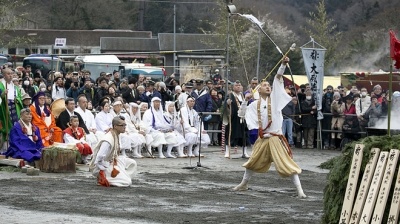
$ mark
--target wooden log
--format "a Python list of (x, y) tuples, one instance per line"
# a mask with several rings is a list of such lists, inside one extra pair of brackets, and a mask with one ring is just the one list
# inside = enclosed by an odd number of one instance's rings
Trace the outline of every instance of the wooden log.
[(391, 149), (389, 153), (388, 161), (386, 167), (382, 182), (379, 190), (378, 197), (375, 207), (375, 209), (371, 219), (371, 223), (375, 224), (379, 224), (382, 223), (383, 215), (384, 214), (387, 201), (391, 187), (399, 156), (399, 150), (395, 149)]
[[(387, 223), (390, 224), (395, 224), (399, 223), (400, 204), (400, 172), (398, 172), (396, 180), (392, 198), (391, 205), (390, 209)], [(399, 164), (398, 170), (400, 170), (400, 166)]]
[(76, 171), (76, 154), (74, 150), (56, 147), (47, 147), (49, 148), (44, 148), (42, 151), (42, 156), (39, 164), (41, 172), (60, 173), (75, 173)]
[(25, 164), (23, 159), (15, 159), (10, 157), (8, 158), (0, 159), (0, 164), (3, 165), (19, 167), (21, 167)]
[(380, 149), (378, 148), (372, 148), (370, 154), (370, 159), (367, 164), (364, 171), (363, 175), (357, 195), (356, 200), (353, 207), (350, 220), (350, 224), (355, 224), (359, 223), (361, 213), (366, 199), (374, 172), (380, 153)]
[(379, 158), (374, 174), (371, 185), (369, 189), (367, 199), (365, 203), (363, 211), (360, 218), (360, 223), (367, 224), (369, 224), (378, 194), (378, 191), (380, 187), (386, 166), (388, 158), (389, 152), (381, 152)]
[(356, 194), (358, 179), (359, 174), (363, 156), (364, 146), (363, 144), (356, 144), (355, 147), (353, 155), (352, 162), (347, 184), (346, 191), (343, 203), (340, 220), (339, 222), (344, 224), (345, 223), (349, 223), (350, 217), (352, 211), (355, 194)]

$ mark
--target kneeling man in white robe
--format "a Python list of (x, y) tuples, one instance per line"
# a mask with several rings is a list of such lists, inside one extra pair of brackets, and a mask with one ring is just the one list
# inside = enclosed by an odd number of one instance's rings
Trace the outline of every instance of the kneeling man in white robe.
[(93, 174), (97, 179), (99, 185), (105, 186), (109, 186), (126, 187), (132, 184), (132, 179), (133, 175), (136, 170), (137, 166), (136, 161), (125, 156), (124, 149), (121, 150), (119, 139), (119, 135), (125, 132), (126, 126), (125, 120), (119, 116), (112, 119), (112, 129), (106, 134), (104, 136), (96, 147), (94, 151), (94, 156), (92, 161), (90, 165), (90, 169), (93, 170)]

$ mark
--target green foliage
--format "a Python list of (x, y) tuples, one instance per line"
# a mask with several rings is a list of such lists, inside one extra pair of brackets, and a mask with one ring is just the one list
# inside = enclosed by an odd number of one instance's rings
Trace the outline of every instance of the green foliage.
[(0, 171), (9, 172), (21, 172), (21, 168), (20, 167), (8, 166), (0, 166)]
[(26, 44), (30, 43), (33, 39), (26, 37), (16, 37), (10, 40), (5, 34), (5, 32), (11, 30), (15, 29), (24, 22), (26, 21), (27, 12), (18, 10), (27, 5), (27, 0), (0, 0), (0, 46), (5, 47), (13, 47), (22, 44)]
[[(364, 148), (363, 159), (360, 171), (360, 174), (358, 182), (358, 187), (360, 183), (366, 166), (370, 158), (370, 152), (372, 148), (378, 148), (382, 151), (389, 151), (392, 149), (400, 149), (400, 135), (396, 135), (391, 137), (387, 136), (373, 136), (367, 137), (356, 142), (352, 142), (346, 145), (343, 154), (320, 165), (323, 168), (331, 168), (330, 172), (328, 176), (328, 183), (324, 190), (324, 214), (322, 218), (322, 222), (327, 224), (330, 223), (339, 223), (340, 214), (345, 194), (347, 183), (352, 161), (352, 157), (354, 152), (355, 144), (364, 144)], [(389, 194), (389, 201), (391, 197)]]
[(159, 66), (160, 64), (158, 60), (155, 56), (152, 55), (143, 62), (145, 63), (149, 63), (153, 66)]

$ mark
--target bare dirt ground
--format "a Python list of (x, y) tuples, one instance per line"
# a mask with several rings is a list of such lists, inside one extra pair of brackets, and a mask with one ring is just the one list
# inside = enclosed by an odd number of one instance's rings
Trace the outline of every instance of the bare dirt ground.
[[(180, 159), (137, 159), (138, 167), (138, 173), (131, 187), (125, 188), (107, 188), (96, 186), (96, 180), (88, 171), (88, 166), (80, 166), (76, 174), (64, 174), (42, 173), (38, 176), (30, 177), (22, 173), (0, 172), (0, 223), (270, 223), (301, 224), (320, 223), (323, 210), (323, 190), (326, 184), (327, 170), (322, 170), (317, 167), (320, 163), (340, 154), (336, 151), (293, 149), (294, 159), (303, 169), (300, 179), (304, 190), (308, 197), (304, 199), (297, 199), (295, 188), (290, 179), (280, 177), (273, 168), (267, 174), (256, 174), (252, 179), (249, 186), (251, 190), (244, 192), (234, 192), (230, 190), (241, 181), (244, 169), (240, 166), (246, 161), (242, 159), (225, 159), (219, 148), (212, 147), (203, 152), (206, 157), (201, 160), (202, 168), (190, 169), (183, 168), (195, 167), (198, 160)], [(239, 157), (240, 153), (232, 156)]]

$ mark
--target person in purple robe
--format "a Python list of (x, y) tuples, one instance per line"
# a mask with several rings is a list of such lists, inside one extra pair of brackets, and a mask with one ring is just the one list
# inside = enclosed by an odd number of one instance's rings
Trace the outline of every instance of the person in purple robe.
[(32, 116), (30, 108), (26, 108), (21, 110), (20, 115), (20, 120), (14, 123), (10, 133), (10, 145), (5, 155), (7, 157), (11, 157), (17, 159), (23, 159), (28, 162), (31, 163), (41, 158), (41, 151), (44, 146), (43, 145), (41, 137), (39, 128), (32, 124)]

